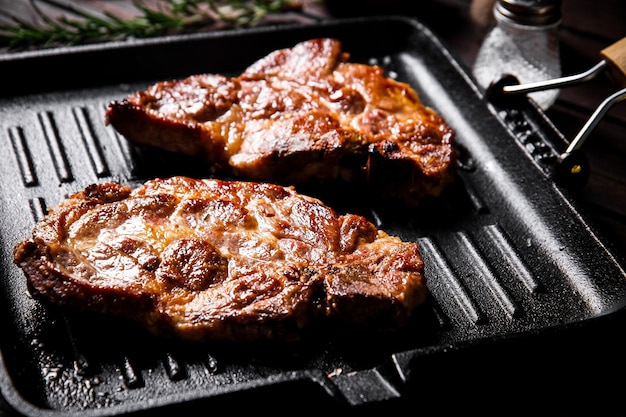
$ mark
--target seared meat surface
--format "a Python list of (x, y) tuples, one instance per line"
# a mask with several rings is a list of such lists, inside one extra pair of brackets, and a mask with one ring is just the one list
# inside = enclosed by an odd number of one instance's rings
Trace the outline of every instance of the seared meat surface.
[(237, 77), (209, 74), (194, 75), (185, 79), (159, 82), (142, 91), (136, 92), (121, 100), (110, 103), (104, 119), (131, 142), (204, 158), (213, 171), (221, 171), (249, 180), (295, 185), (323, 180), (364, 185), (376, 197), (394, 198), (414, 207), (425, 199), (438, 196), (453, 180), (455, 160), (453, 130), (435, 110), (422, 104), (415, 90), (408, 85), (386, 77), (381, 67), (348, 62), (349, 56), (337, 39), (313, 39), (286, 49), (277, 50), (258, 60)]
[(61, 305), (103, 313), (125, 316), (138, 322), (154, 333), (192, 340), (296, 340), (310, 323), (332, 322), (338, 325), (365, 325), (385, 329), (400, 328), (427, 296), (422, 262), (417, 243), (402, 241), (379, 230), (363, 217), (351, 214), (340, 215), (318, 200), (295, 192), (293, 188), (263, 183), (173, 177), (152, 180), (135, 189), (115, 183), (91, 185), (52, 208), (35, 226), (31, 237), (17, 244), (14, 251), (14, 261), (25, 273), (33, 297)]

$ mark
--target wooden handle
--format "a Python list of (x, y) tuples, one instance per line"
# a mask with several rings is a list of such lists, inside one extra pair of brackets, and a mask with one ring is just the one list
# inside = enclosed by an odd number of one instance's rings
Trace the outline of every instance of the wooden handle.
[(626, 86), (626, 36), (620, 40), (602, 50), (600, 54), (604, 60), (608, 63), (611, 71), (611, 74), (617, 83), (622, 86)]

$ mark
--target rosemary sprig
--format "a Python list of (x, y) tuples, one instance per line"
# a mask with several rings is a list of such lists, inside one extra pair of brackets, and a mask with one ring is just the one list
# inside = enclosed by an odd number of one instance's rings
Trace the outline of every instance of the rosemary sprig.
[(125, 18), (104, 11), (100, 16), (71, 6), (65, 6), (75, 17), (60, 16), (54, 19), (48, 16), (40, 10), (35, 1), (31, 0), (32, 8), (41, 21), (35, 24), (9, 15), (12, 24), (0, 24), (0, 46), (12, 50), (22, 50), (35, 47), (46, 48), (58, 46), (91, 43), (183, 33), (202, 28), (220, 28), (254, 26), (270, 15), (299, 9), (302, 5), (297, 0), (158, 0), (155, 6), (147, 6), (143, 0), (131, 0), (138, 13), (137, 17)]

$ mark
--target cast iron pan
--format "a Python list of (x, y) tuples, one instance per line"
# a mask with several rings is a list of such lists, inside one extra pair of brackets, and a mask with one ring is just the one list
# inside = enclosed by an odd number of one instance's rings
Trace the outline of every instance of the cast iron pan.
[[(539, 357), (557, 353), (534, 341), (566, 341), (582, 328), (596, 329), (622, 312), (626, 294), (624, 265), (582, 213), (572, 192), (554, 181), (552, 171), (567, 142), (537, 107), (527, 100), (495, 105), (487, 101), (470, 76), (429, 29), (416, 20), (399, 16), (328, 21), (312, 25), (287, 25), (1, 55), (0, 68), (4, 80), (0, 100), (0, 131), (5, 149), (0, 169), (0, 295), (1, 356), (0, 387), (9, 411), (30, 416), (65, 416), (168, 415), (190, 409), (247, 411), (272, 410), (359, 410), (365, 407), (388, 409), (398, 401), (423, 411), (429, 407), (446, 411), (463, 391), (492, 404), (518, 376)], [(12, 247), (27, 235), (46, 209), (93, 182), (117, 181), (135, 186), (150, 178), (174, 175), (208, 176), (201, 161), (132, 146), (103, 123), (105, 104), (153, 82), (209, 71), (234, 76), (266, 53), (315, 37), (338, 37), (353, 61), (380, 64), (390, 76), (413, 85), (424, 102), (442, 114), (457, 133), (459, 168), (455, 184), (438, 200), (412, 211), (323, 188), (307, 190), (338, 210), (362, 213), (388, 232), (420, 243), (431, 297), (406, 330), (387, 338), (323, 333), (303, 345), (228, 345), (213, 343), (192, 344), (154, 338), (126, 321), (54, 308), (29, 298), (23, 273), (12, 263)], [(497, 369), (489, 386), (475, 383), (491, 363)], [(534, 385), (545, 380), (531, 375)], [(518, 389), (512, 397), (525, 397)], [(530, 397), (538, 398), (536, 385)]]

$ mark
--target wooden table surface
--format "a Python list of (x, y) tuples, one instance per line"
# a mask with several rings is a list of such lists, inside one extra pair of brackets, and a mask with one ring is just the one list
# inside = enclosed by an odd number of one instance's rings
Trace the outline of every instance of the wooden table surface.
[[(619, 256), (626, 254), (626, 101), (616, 105), (605, 115), (583, 147), (591, 164), (591, 177), (578, 197), (600, 230), (604, 234)], [(399, 14), (416, 17), (432, 29), (467, 68), (471, 68), (488, 22), (484, 9), (478, 7), (481, 0), (329, 0), (325, 2), (305, 1), (305, 11), (316, 18), (364, 15)], [(599, 50), (626, 36), (626, 3), (622, 0), (597, 0), (592, 3), (587, 0), (563, 0), (563, 20), (559, 30), (563, 74), (573, 74), (589, 69), (599, 61)], [(557, 101), (546, 113), (566, 138), (573, 138), (601, 102), (618, 88), (607, 76), (599, 76), (591, 82), (563, 89)], [(121, 14), (133, 15), (131, 0), (57, 0), (56, 3), (80, 5), (95, 10), (106, 10)], [(32, 7), (29, 0), (0, 0), (0, 23), (7, 22), (6, 14), (17, 15), (27, 19), (32, 17)], [(60, 13), (59, 9), (51, 6), (49, 1), (42, 6), (47, 12)], [(609, 381), (595, 381), (603, 385)], [(569, 416), (574, 414), (557, 414), (552, 415)], [(618, 412), (609, 415), (625, 415)]]

